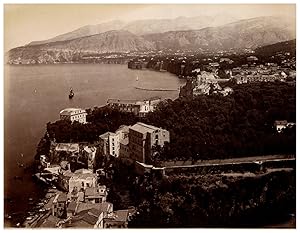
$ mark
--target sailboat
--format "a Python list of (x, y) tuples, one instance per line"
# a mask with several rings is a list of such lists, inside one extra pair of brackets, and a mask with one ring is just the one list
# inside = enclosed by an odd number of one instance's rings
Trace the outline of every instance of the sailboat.
[(69, 94), (69, 99), (72, 99), (74, 97), (74, 93), (72, 89), (72, 87)]
[(137, 75), (136, 80), (137, 82), (139, 79)]

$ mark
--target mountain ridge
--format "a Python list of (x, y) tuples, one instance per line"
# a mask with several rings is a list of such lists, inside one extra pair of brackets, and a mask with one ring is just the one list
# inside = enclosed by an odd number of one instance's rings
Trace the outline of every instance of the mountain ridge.
[(8, 52), (9, 60), (24, 59), (31, 59), (38, 63), (42, 63), (49, 58), (51, 62), (56, 61), (62, 61), (57, 57), (68, 56), (62, 60), (69, 60), (69, 57), (80, 56), (84, 53), (89, 54), (136, 52), (145, 51), (166, 50), (186, 50), (198, 52), (205, 50), (216, 51), (216, 50), (243, 49), (248, 48), (255, 49), (261, 46), (294, 39), (296, 38), (294, 25), (290, 24), (275, 17), (259, 17), (247, 20), (243, 20), (228, 24), (216, 27), (208, 27), (197, 30), (191, 30), (171, 31), (160, 33), (154, 33), (142, 35), (137, 35), (127, 30), (112, 30), (97, 34), (72, 39), (63, 41), (56, 41), (43, 44), (37, 44), (24, 46), (13, 49)]

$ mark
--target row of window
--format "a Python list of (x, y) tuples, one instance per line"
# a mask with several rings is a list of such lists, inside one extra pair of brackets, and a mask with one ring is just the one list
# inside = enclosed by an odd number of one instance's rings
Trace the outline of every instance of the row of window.
[(76, 119), (80, 119), (84, 117), (86, 115), (81, 114), (81, 115), (72, 116), (71, 119), (74, 119), (72, 120)]

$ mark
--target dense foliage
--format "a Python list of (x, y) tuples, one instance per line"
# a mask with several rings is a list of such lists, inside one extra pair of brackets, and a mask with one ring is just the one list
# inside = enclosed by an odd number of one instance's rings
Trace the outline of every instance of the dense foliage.
[(296, 149), (296, 131), (295, 127), (288, 129), (281, 133), (277, 133), (274, 127), (274, 120), (286, 120), (290, 122), (295, 122), (296, 118), (296, 95), (295, 88), (284, 83), (258, 83), (254, 84), (237, 85), (233, 87), (235, 93), (225, 97), (217, 95), (205, 96), (198, 96), (192, 100), (178, 99), (166, 105), (161, 105), (155, 112), (148, 114), (146, 122), (150, 124), (164, 128), (170, 131), (171, 142), (167, 146), (157, 157), (158, 160), (179, 160), (194, 159), (192, 160), (236, 157), (269, 154), (295, 153)]
[(192, 177), (182, 176), (173, 176), (164, 178), (161, 182), (157, 183), (143, 180), (140, 184), (136, 185), (134, 192), (137, 198), (140, 202), (138, 209), (139, 213), (130, 224), (130, 227), (237, 227), (258, 226), (278, 221), (276, 218), (285, 219), (289, 213), (295, 211), (295, 172), (278, 171), (273, 173), (252, 177), (236, 177), (214, 176), (207, 174), (203, 176)]
[(77, 122), (61, 121), (47, 124), (47, 131), (51, 139), (55, 138), (57, 142), (97, 142), (100, 135), (108, 131), (114, 132), (121, 125), (132, 125), (142, 119), (146, 123), (166, 129), (170, 131), (171, 142), (156, 154), (155, 161), (174, 160), (193, 160), (235, 157), (270, 154), (280, 154), (295, 153), (296, 133), (295, 127), (287, 129), (281, 133), (277, 133), (274, 127), (274, 120), (286, 120), (290, 122), (296, 122), (296, 94), (295, 87), (282, 83), (251, 83), (253, 84), (235, 85), (233, 94), (225, 97), (220, 95), (200, 96), (196, 97), (192, 100), (182, 99), (170, 100), (159, 105), (156, 111), (148, 114), (146, 118), (140, 119), (130, 113), (124, 113), (108, 107), (96, 108), (88, 111), (88, 124), (81, 124)]
[(118, 110), (112, 109), (108, 107), (100, 107), (102, 108), (87, 109), (88, 116), (87, 117), (88, 124), (82, 124), (76, 121), (72, 123), (70, 121), (60, 120), (53, 123), (48, 122), (47, 128), (50, 138), (55, 138), (57, 142), (94, 142), (99, 140), (98, 136), (108, 131), (114, 132), (116, 130), (122, 125), (131, 125), (137, 122), (137, 118), (133, 114), (129, 113), (119, 112)]
[(263, 56), (269, 56), (269, 57), (276, 54), (277, 53), (289, 53), (293, 56), (297, 55), (296, 54), (296, 39), (293, 40), (287, 41), (286, 41), (260, 47), (255, 50), (256, 55)]

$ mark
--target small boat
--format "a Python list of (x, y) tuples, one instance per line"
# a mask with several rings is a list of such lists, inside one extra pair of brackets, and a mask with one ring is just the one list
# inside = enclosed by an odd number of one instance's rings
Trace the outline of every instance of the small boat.
[(137, 82), (139, 79), (137, 75), (136, 80)]
[(72, 87), (69, 94), (69, 99), (72, 99), (74, 97), (74, 93), (72, 89)]

